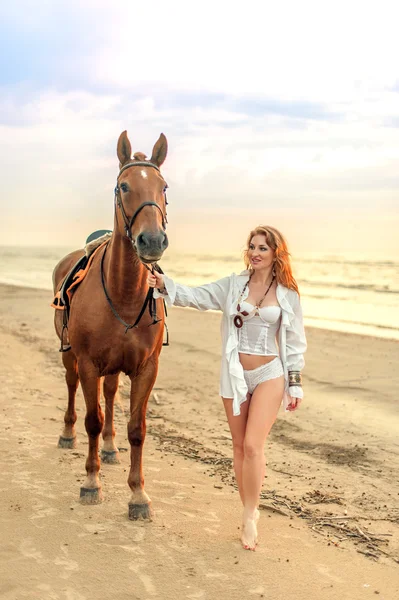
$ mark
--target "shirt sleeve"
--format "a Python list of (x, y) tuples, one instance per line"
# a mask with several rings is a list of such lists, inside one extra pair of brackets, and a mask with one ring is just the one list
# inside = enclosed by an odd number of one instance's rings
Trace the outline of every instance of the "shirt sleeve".
[(186, 286), (176, 282), (168, 276), (164, 275), (164, 282), (166, 293), (162, 293), (155, 289), (154, 294), (154, 298), (164, 298), (167, 304), (183, 307), (189, 307), (204, 311), (211, 309), (216, 310), (223, 310), (225, 305), (229, 289), (230, 277), (226, 277), (211, 283), (195, 287)]
[[(288, 371), (301, 371), (305, 365), (304, 357), (307, 347), (306, 335), (305, 335), (302, 310), (299, 296), (297, 293), (293, 307), (294, 315), (291, 324), (287, 327), (286, 334), (286, 347), (287, 365)], [(303, 399), (303, 390), (301, 386), (289, 386), (289, 396)]]
[(294, 316), (291, 323), (287, 328), (286, 333), (286, 351), (288, 371), (301, 371), (305, 364), (304, 357), (307, 347), (306, 335), (305, 335), (302, 310), (298, 293), (293, 306)]

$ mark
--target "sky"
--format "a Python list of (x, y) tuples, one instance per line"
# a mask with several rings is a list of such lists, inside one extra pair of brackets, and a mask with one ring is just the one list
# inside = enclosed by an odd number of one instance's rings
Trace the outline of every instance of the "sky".
[(113, 227), (113, 190), (118, 170), (116, 144), (120, 133), (127, 129), (133, 150), (149, 154), (161, 131), (168, 138), (169, 154), (162, 169), (168, 184), (170, 249), (180, 251), (222, 253), (240, 251), (250, 229), (259, 224), (275, 225), (285, 234), (293, 252), (348, 252), (399, 255), (399, 44), (396, 2), (323, 1), (191, 1), (114, 2), (98, 0), (17, 0), (0, 6), (0, 154), (1, 194), (0, 245), (64, 245), (80, 247), (91, 230)]

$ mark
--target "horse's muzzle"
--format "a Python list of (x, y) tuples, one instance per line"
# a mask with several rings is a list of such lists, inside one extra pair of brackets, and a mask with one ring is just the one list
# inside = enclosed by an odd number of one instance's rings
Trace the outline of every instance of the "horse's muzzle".
[(138, 235), (136, 239), (136, 247), (139, 258), (145, 262), (154, 262), (160, 259), (163, 253), (168, 246), (168, 239), (166, 234), (163, 230), (157, 233), (149, 233), (143, 232)]

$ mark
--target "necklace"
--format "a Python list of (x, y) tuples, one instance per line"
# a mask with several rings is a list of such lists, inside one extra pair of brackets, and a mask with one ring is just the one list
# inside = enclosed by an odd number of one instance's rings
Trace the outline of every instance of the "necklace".
[[(240, 304), (246, 289), (248, 287), (252, 274), (244, 286), (244, 287), (239, 297), (237, 305), (237, 312), (242, 314), (244, 316), (248, 316), (249, 313), (245, 311), (241, 311), (241, 307)], [(258, 311), (273, 283), (275, 279), (275, 275), (273, 275), (270, 283), (265, 293), (259, 303), (256, 304), (255, 307)], [(243, 320), (241, 315), (237, 314), (233, 320), (235, 326), (239, 329), (243, 326)]]

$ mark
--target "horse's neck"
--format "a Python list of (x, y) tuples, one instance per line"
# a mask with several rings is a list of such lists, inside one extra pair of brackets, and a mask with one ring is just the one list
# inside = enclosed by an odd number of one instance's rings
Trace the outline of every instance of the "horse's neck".
[(114, 232), (107, 249), (106, 253), (104, 269), (107, 284), (107, 288), (112, 298), (123, 300), (125, 304), (131, 304), (135, 299), (139, 300), (146, 295), (148, 286), (146, 284), (147, 274), (147, 270), (138, 258), (129, 240)]

